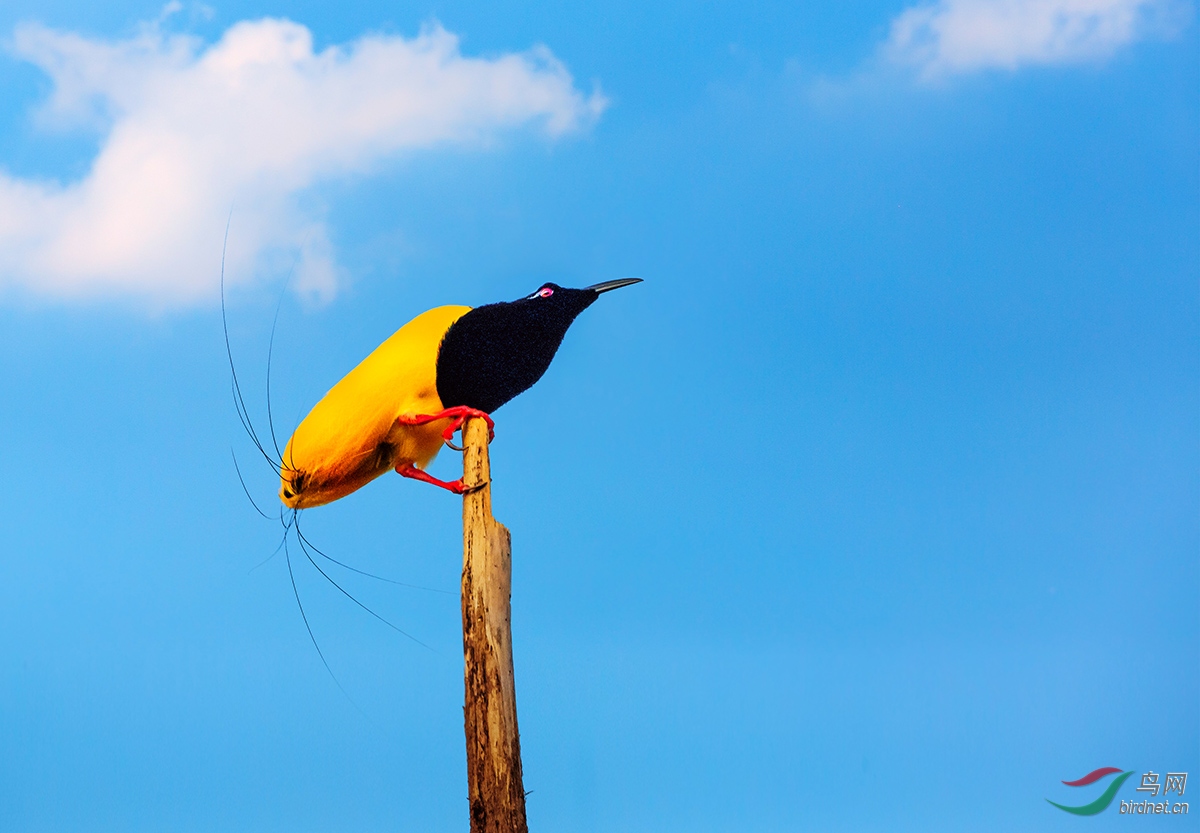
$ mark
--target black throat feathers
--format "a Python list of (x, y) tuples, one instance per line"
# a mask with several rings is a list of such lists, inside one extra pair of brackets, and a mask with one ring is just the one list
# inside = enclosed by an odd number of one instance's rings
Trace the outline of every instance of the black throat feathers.
[(466, 406), (491, 413), (536, 383), (549, 367), (567, 331), (577, 316), (599, 297), (592, 289), (570, 289), (547, 283), (532, 295), (516, 301), (491, 304), (475, 308), (460, 317), (447, 331), (440, 345), (436, 368), (436, 385), (443, 407)]

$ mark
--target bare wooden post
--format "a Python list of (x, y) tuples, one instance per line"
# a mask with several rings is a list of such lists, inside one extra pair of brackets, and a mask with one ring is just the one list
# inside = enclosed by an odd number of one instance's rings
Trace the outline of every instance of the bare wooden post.
[(471, 833), (527, 833), (527, 827), (516, 707), (510, 619), (511, 579), (511, 544), (509, 531), (492, 517), (487, 425), (483, 419), (471, 418), (463, 426), (465, 485), (482, 487), (463, 496), (464, 560), (462, 579), (463, 642), (465, 665), (465, 724)]

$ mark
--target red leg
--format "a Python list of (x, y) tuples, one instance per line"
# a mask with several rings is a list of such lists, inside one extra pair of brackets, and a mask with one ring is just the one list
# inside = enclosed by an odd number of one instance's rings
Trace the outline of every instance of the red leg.
[(467, 418), (474, 417), (484, 419), (489, 426), (489, 443), (494, 437), (494, 421), (487, 413), (467, 406), (456, 406), (446, 409), (437, 414), (429, 415), (399, 416), (396, 421), (401, 424), (410, 425), (420, 425), (446, 418), (454, 418), (450, 426), (442, 432), (443, 438), (447, 441), (452, 440), (453, 434), (460, 428)]
[(404, 477), (421, 481), (434, 485), (460, 495), (474, 491), (482, 486), (466, 487), (461, 479), (450, 482), (440, 480), (421, 470), (411, 463), (406, 463), (396, 467), (397, 473)]

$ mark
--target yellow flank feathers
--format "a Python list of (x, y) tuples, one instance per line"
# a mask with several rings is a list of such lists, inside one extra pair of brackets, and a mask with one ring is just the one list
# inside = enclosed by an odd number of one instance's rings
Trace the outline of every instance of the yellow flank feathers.
[(444, 409), (436, 389), (436, 364), (440, 343), (451, 325), (472, 308), (464, 306), (442, 306), (423, 313), (399, 329), (334, 386), (300, 423), (284, 450), (280, 498), (289, 508), (300, 509), (325, 504), (351, 493), (387, 471), (409, 462), (424, 469), (443, 446), (441, 432), (450, 424), (448, 419), (417, 426), (397, 425), (396, 417), (438, 413)]

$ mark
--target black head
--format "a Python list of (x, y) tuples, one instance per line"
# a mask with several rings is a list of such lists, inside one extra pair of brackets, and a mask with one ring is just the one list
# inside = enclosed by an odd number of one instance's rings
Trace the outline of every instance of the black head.
[(577, 316), (604, 292), (639, 282), (638, 278), (625, 278), (580, 289), (566, 288), (547, 282), (530, 295), (515, 301), (485, 305), (471, 310), (456, 321), (444, 335), (437, 362), (437, 390), (444, 407), (465, 405), (490, 413), (536, 383), (548, 368), (566, 332)]

